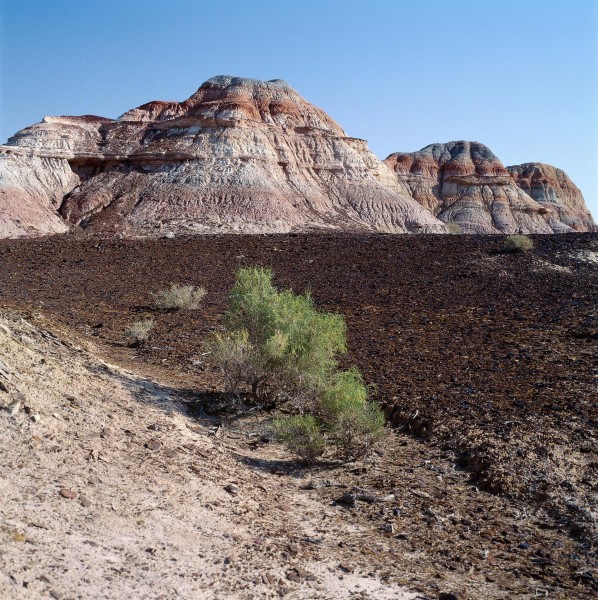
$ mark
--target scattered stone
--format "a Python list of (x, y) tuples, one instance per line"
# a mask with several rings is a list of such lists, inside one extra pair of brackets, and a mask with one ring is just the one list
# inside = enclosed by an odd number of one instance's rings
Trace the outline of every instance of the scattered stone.
[(394, 533), (394, 525), (392, 524), (384, 524), (382, 528), (384, 532), (390, 534)]
[(303, 485), (302, 485), (300, 489), (307, 490), (314, 490), (319, 488), (322, 487), (322, 484), (313, 480), (310, 480), (310, 481)]
[(33, 423), (39, 423), (41, 420), (41, 416), (38, 414), (32, 414), (30, 418)]
[(519, 548), (523, 550), (526, 550), (530, 548), (530, 546), (528, 543), (524, 542), (518, 545), (518, 549)]
[(8, 406), (8, 410), (12, 417), (13, 416), (14, 416), (20, 411), (21, 407), (21, 403), (19, 400), (15, 400)]
[(339, 505), (345, 506), (349, 508), (355, 508), (357, 504), (356, 499), (356, 495), (352, 493), (347, 493), (334, 500), (334, 504)]
[(77, 493), (74, 491), (67, 488), (61, 488), (59, 492), (62, 497), (65, 498), (70, 499), (74, 499), (77, 497)]
[(145, 443), (145, 447), (150, 450), (155, 451), (159, 450), (160, 449), (162, 445), (160, 441), (156, 439), (152, 438)]
[(296, 583), (301, 583), (302, 581), (302, 577), (294, 570), (287, 572), (287, 579)]
[(156, 431), (158, 432), (162, 430), (162, 428), (159, 424), (155, 423), (148, 425), (147, 428), (149, 430)]
[(316, 545), (322, 545), (323, 543), (322, 539), (310, 537), (305, 537), (301, 540), (304, 541), (304, 542)]
[(234, 496), (238, 494), (240, 488), (236, 485), (231, 483), (231, 484), (226, 485), (224, 488), (228, 493)]
[(9, 388), (8, 388), (7, 384), (5, 384), (1, 379), (0, 381), (0, 390), (5, 392), (7, 393), (9, 392)]
[(92, 502), (87, 498), (82, 496), (81, 498), (80, 496), (80, 502), (82, 506), (87, 508), (88, 507), (92, 506)]
[(459, 594), (455, 592), (440, 592), (439, 595), (438, 600), (459, 600)]
[(347, 573), (354, 573), (355, 569), (356, 568), (351, 565), (346, 563), (342, 563), (338, 565), (339, 569)]

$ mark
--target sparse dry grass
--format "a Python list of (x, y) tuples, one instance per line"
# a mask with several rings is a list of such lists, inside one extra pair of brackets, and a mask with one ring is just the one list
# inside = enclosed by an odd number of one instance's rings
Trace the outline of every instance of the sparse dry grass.
[(203, 299), (206, 294), (206, 290), (202, 287), (198, 287), (190, 285), (184, 285), (172, 284), (170, 288), (153, 294), (155, 308), (162, 310), (179, 310), (183, 309), (190, 310), (195, 310), (199, 308)]
[(505, 241), (504, 247), (504, 251), (513, 253), (514, 252), (524, 252), (532, 250), (534, 247), (533, 241), (528, 237), (524, 235), (508, 235)]
[(463, 233), (463, 230), (461, 226), (457, 223), (453, 221), (450, 221), (445, 223), (449, 233), (454, 235), (458, 235)]
[(130, 344), (140, 345), (146, 342), (151, 332), (155, 325), (153, 318), (141, 321), (137, 321), (128, 326), (125, 330), (125, 335)]

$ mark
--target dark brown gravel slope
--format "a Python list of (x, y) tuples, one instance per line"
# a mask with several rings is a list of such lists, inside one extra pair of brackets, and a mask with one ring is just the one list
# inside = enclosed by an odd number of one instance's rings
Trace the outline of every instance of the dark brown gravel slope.
[[(472, 482), (480, 488), (526, 504), (550, 518), (549, 525), (576, 539), (585, 565), (570, 568), (569, 576), (589, 591), (596, 583), (589, 571), (593, 560), (589, 551), (596, 529), (593, 514), (597, 489), (596, 432), (598, 264), (579, 259), (580, 253), (598, 252), (598, 234), (534, 236), (535, 250), (525, 254), (503, 254), (501, 236), (298, 235), (214, 236), (167, 240), (123, 240), (58, 236), (41, 240), (0, 240), (0, 303), (38, 310), (99, 342), (121, 360), (142, 362), (149, 370), (158, 368), (192, 390), (218, 388), (218, 374), (204, 362), (205, 338), (219, 324), (236, 269), (241, 265), (271, 265), (278, 284), (300, 292), (309, 288), (319, 308), (343, 313), (347, 320), (350, 352), (344, 363), (357, 365), (378, 390), (377, 395), (392, 421), (449, 453), (472, 473)], [(201, 310), (158, 314), (151, 310), (151, 294), (173, 282), (201, 285), (209, 291)], [(135, 350), (118, 347), (125, 325), (149, 317), (156, 319), (156, 329), (147, 348)]]

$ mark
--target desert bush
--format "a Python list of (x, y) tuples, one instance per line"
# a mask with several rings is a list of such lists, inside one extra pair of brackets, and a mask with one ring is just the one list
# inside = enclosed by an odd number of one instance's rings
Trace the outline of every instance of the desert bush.
[(288, 448), (292, 452), (297, 455), (306, 462), (313, 462), (323, 454), (326, 445), (326, 441), (322, 433), (320, 425), (312, 415), (295, 415), (290, 417), (274, 419), (273, 430), (276, 438)]
[(177, 310), (182, 309), (193, 310), (198, 309), (202, 301), (206, 294), (205, 288), (188, 285), (184, 285), (172, 284), (170, 288), (153, 294), (155, 308), (162, 310)]
[(364, 383), (361, 375), (357, 369), (337, 373), (328, 388), (324, 390), (321, 405), (321, 409), (325, 426), (328, 430), (330, 441), (336, 446), (337, 452), (342, 458), (354, 459), (367, 453), (372, 446), (382, 438), (384, 430), (384, 416), (380, 408), (376, 403), (368, 401), (368, 390)]
[(457, 223), (453, 221), (449, 221), (445, 223), (445, 224), (449, 233), (455, 235), (464, 233), (463, 232), (463, 230), (461, 226)]
[(368, 401), (368, 391), (358, 370), (338, 371), (337, 357), (346, 351), (346, 324), (341, 315), (317, 311), (309, 294), (297, 295), (289, 290), (278, 291), (272, 283), (272, 271), (261, 268), (247, 268), (239, 270), (229, 297), (229, 304), (225, 317), (225, 331), (212, 337), (212, 361), (222, 369), (227, 392), (233, 395), (249, 392), (257, 404), (274, 406), (284, 403), (295, 415), (275, 420), (273, 429), (278, 439), (304, 460), (312, 461), (322, 454), (328, 441), (334, 445), (342, 458), (354, 458), (362, 455), (382, 436), (384, 421), (383, 414), (377, 405)]
[(226, 380), (237, 389), (242, 385), (247, 385), (255, 399), (267, 399), (274, 404), (293, 399), (299, 412), (303, 412), (310, 404), (336, 367), (336, 355), (346, 352), (345, 325), (342, 315), (317, 312), (310, 295), (296, 295), (289, 290), (278, 291), (272, 283), (272, 271), (261, 268), (246, 268), (239, 271), (229, 299), (229, 306), (225, 316), (226, 333), (215, 337), (214, 357), (219, 361)]
[(504, 247), (504, 251), (509, 252), (524, 252), (532, 250), (534, 247), (533, 241), (528, 237), (524, 235), (508, 235), (505, 241)]
[(125, 328), (125, 335), (131, 345), (141, 345), (147, 341), (151, 332), (155, 325), (153, 318), (141, 321), (137, 321), (133, 323)]
[(212, 361), (221, 368), (225, 382), (225, 390), (230, 396), (238, 393), (242, 385), (246, 383), (259, 382), (262, 376), (263, 370), (249, 340), (247, 329), (229, 332), (225, 334), (216, 334), (212, 340), (211, 349)]

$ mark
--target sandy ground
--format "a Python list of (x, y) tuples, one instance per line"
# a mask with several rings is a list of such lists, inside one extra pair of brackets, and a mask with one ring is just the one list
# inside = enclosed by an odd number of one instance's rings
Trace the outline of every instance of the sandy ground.
[[(0, 598), (213, 598), (397, 598), (437, 599), (442, 592), (457, 591), (460, 599), (587, 598), (596, 593), (596, 385), (596, 235), (537, 236), (533, 253), (517, 256), (500, 253), (500, 238), (463, 236), (303, 236), (223, 237), (146, 241), (56, 239), (0, 242), (1, 303), (15, 311), (0, 313)], [(221, 388), (220, 375), (206, 360), (204, 341), (220, 325), (230, 284), (239, 264), (272, 264), (280, 285), (312, 290), (319, 307), (346, 315), (350, 350), (348, 364), (358, 364), (396, 427), (381, 447), (360, 463), (303, 468), (269, 438), (269, 414), (248, 413), (240, 418), (212, 410)], [(200, 310), (157, 313), (148, 306), (152, 293), (174, 282), (203, 284), (209, 292)], [(143, 348), (124, 348), (122, 331), (131, 321), (151, 317), (157, 321), (149, 343)], [(359, 500), (350, 506), (334, 502), (348, 493), (394, 498), (385, 502)]]
[[(3, 392), (0, 416), (0, 598), (24, 598), (263, 598), (285, 596), (292, 598), (414, 598), (403, 588), (343, 564), (344, 556), (331, 544), (316, 560), (301, 549), (337, 508), (321, 507), (272, 474), (261, 473), (233, 458), (232, 452), (214, 431), (187, 417), (172, 390), (100, 361), (92, 354), (31, 325), (14, 314), (0, 319), (0, 347), (4, 382), (9, 392)], [(328, 540), (341, 539), (347, 534), (340, 519), (327, 532)]]

